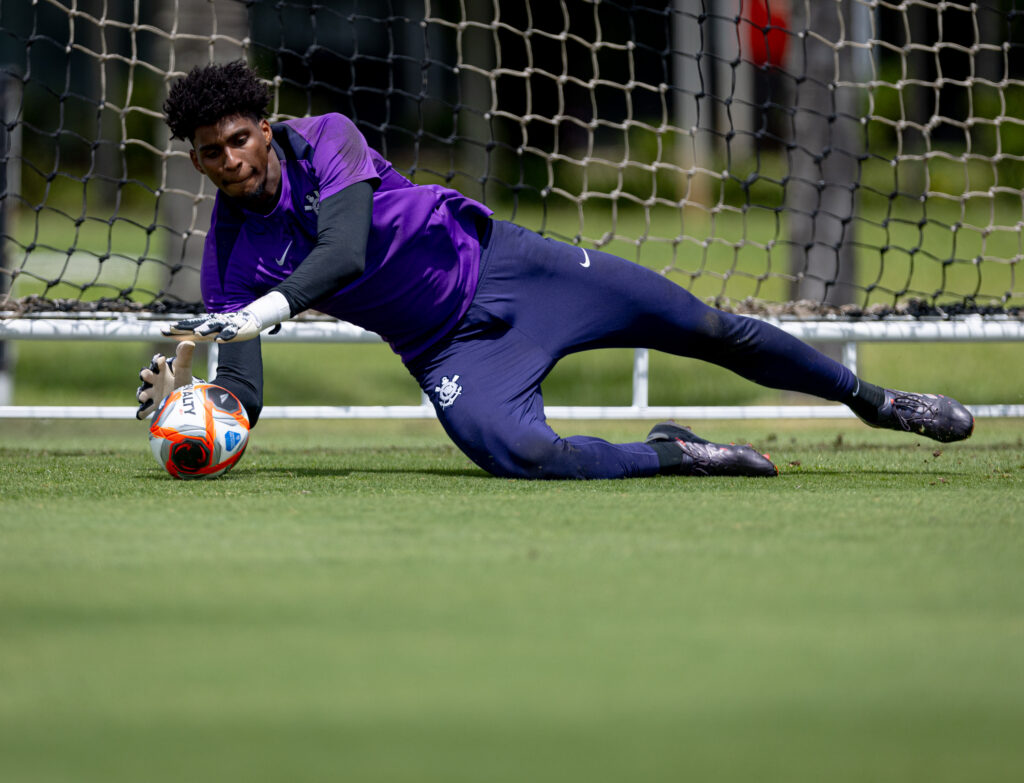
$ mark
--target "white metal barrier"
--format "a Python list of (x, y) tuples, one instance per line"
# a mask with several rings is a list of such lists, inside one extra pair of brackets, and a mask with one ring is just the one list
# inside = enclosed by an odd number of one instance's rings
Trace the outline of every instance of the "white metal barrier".
[[(771, 318), (764, 319), (802, 340), (843, 344), (843, 362), (856, 372), (857, 344), (863, 342), (1024, 342), (1024, 320), (1010, 317), (973, 315), (943, 319), (890, 318), (878, 321), (806, 320)], [(844, 406), (831, 404), (776, 406), (649, 406), (649, 356), (644, 348), (635, 351), (631, 406), (547, 406), (547, 416), (559, 419), (769, 419), (786, 418), (823, 419), (852, 418), (852, 413)], [(156, 316), (108, 312), (87, 315), (52, 313), (5, 318), (0, 313), (0, 340), (149, 341), (165, 340), (159, 329), (178, 317), (171, 315)], [(433, 418), (435, 413), (426, 398), (417, 406), (266, 406), (260, 418), (321, 419)], [(277, 334), (262, 337), (268, 342), (361, 343), (382, 342), (379, 336), (348, 323), (327, 318), (287, 321)], [(112, 419), (133, 418), (135, 409), (130, 406), (0, 406), (0, 418), (75, 418)], [(1024, 405), (1010, 403), (998, 405), (967, 405), (977, 417), (1024, 417)], [(210, 350), (209, 378), (216, 374), (216, 350)]]

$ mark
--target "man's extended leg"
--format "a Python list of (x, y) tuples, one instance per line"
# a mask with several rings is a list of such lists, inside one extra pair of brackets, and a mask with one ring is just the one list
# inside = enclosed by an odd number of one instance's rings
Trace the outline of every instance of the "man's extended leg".
[(768, 387), (802, 392), (838, 401), (853, 390), (857, 379), (850, 370), (792, 336), (760, 320), (729, 314), (708, 306), (663, 275), (613, 255), (546, 239), (515, 225), (497, 221), (483, 259), (481, 277), (474, 303), (528, 335), (556, 360), (567, 354), (592, 348), (643, 347), (715, 363)]
[(556, 359), (571, 352), (602, 347), (644, 347), (707, 361), (729, 369), (746, 378), (769, 387), (801, 392), (848, 404), (862, 419), (876, 426), (913, 431), (945, 442), (969, 437), (974, 421), (964, 407), (950, 398), (890, 391), (860, 381), (849, 369), (774, 326), (757, 319), (730, 314), (708, 306), (664, 276), (610, 254), (544, 239), (520, 227), (498, 222), (484, 257), (484, 268), (475, 303), (514, 325)]

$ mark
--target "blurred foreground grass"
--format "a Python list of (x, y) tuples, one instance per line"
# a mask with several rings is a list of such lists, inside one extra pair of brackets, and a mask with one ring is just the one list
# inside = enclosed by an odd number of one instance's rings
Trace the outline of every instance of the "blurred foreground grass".
[[(175, 482), (151, 458), (138, 422), (5, 421), (0, 439), (0, 780), (21, 783), (353, 781), (380, 783), (699, 781), (1016, 783), (1024, 773), (1024, 464), (1021, 421), (982, 422), (972, 441), (945, 446), (848, 422), (714, 422), (699, 428), (714, 439), (746, 438), (771, 449), (782, 470), (778, 479), (650, 479), (586, 482), (528, 482), (488, 478), (450, 445), (436, 422), (265, 422), (241, 464), (222, 481)], [(636, 438), (646, 423), (572, 422), (555, 426), (618, 440)]]

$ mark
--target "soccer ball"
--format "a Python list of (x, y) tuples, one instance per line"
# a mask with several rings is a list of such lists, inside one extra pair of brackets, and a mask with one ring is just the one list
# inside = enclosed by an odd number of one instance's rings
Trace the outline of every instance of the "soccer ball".
[(246, 448), (249, 431), (249, 422), (243, 407), (231, 392), (217, 385), (206, 383), (194, 383), (175, 390), (162, 402), (155, 415), (149, 431), (150, 447), (158, 463), (174, 477), (180, 479), (207, 479), (221, 476), (237, 463)]

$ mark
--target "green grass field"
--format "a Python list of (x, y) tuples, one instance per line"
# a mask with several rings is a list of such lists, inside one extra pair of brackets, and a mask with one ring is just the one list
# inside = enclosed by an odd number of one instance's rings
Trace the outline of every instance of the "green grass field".
[[(1024, 771), (1024, 422), (982, 420), (972, 441), (947, 446), (849, 423), (721, 422), (698, 428), (717, 439), (749, 438), (770, 451), (783, 470), (779, 479), (673, 479), (543, 483), (489, 479), (449, 445), (435, 422), (263, 422), (236, 472), (216, 482), (174, 482), (152, 460), (137, 422), (4, 421), (0, 428), (0, 776), (3, 781), (567, 781), (1020, 781)], [(633, 440), (646, 423), (573, 423), (559, 429)]]

